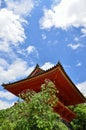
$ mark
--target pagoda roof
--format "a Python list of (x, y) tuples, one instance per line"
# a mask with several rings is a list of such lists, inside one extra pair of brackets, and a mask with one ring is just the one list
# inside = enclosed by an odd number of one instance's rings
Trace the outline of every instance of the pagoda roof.
[(79, 104), (80, 103), (85, 103), (86, 101), (85, 97), (82, 94), (71, 80), (65, 71), (60, 62), (57, 63), (59, 64), (57, 64), (53, 67), (52, 68), (45, 71), (40, 68), (38, 64), (36, 66), (30, 75), (26, 78), (22, 80), (8, 84), (3, 84), (2, 86), (9, 91), (15, 95), (18, 96), (18, 94), (25, 90), (30, 89), (35, 91), (38, 92), (41, 90), (41, 87), (40, 87), (44, 82), (45, 79), (49, 79), (55, 83), (56, 87), (59, 91), (58, 97), (60, 101), (61, 102), (66, 106)]
[(36, 66), (29, 76), (28, 77), (24, 79), (13, 83), (7, 84), (3, 84), (2, 86), (9, 91), (15, 95), (18, 96), (18, 94), (22, 92), (22, 91), (26, 91), (28, 89), (33, 90), (37, 92), (39, 92), (41, 90), (41, 86), (44, 82), (45, 79), (49, 79), (53, 82), (54, 82), (55, 85), (59, 92), (57, 96), (58, 96), (59, 100), (55, 107), (54, 106), (54, 111), (58, 113), (62, 119), (63, 118), (65, 121), (69, 122), (73, 120), (75, 117), (76, 119), (76, 114), (70, 110), (67, 106), (71, 105), (75, 105), (81, 103), (85, 103), (86, 101), (85, 97), (82, 94), (77, 88), (73, 82), (71, 80), (60, 63), (59, 61), (58, 64), (57, 64), (53, 67), (52, 68), (45, 71), (40, 68), (38, 64)]
[(43, 71), (44, 73), (44, 70), (40, 68), (38, 64), (36, 64), (36, 66), (32, 72), (31, 72), (27, 78), (29, 78), (37, 75), (42, 73)]

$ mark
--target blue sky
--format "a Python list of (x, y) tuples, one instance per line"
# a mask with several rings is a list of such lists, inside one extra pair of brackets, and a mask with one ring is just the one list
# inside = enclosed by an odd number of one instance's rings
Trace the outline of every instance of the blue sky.
[[(86, 57), (86, 6), (86, 0), (51, 0), (44, 1), (42, 0), (0, 0), (0, 84), (5, 83), (13, 82), (19, 80), (28, 76), (33, 69), (37, 63), (45, 70), (49, 69), (60, 61), (65, 70), (68, 75), (76, 85), (81, 92), (86, 96)], [(2, 88), (2, 86), (0, 86), (0, 110), (11, 106), (18, 98)]]

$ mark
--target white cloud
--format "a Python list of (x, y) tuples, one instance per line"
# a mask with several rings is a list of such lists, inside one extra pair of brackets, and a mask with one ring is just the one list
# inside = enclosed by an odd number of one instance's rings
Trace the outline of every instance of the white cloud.
[(79, 63), (75, 65), (78, 67), (82, 65), (83, 64), (79, 62)]
[(29, 47), (25, 50), (27, 50), (29, 54), (33, 52), (35, 49), (35, 47), (33, 46), (27, 46)]
[(29, 76), (30, 73), (34, 70), (34, 66), (33, 66), (31, 67), (30, 67), (26, 70), (25, 75), (28, 76)]
[(8, 9), (13, 10), (13, 11), (15, 14), (24, 15), (29, 15), (33, 8), (35, 4), (33, 3), (36, 3), (32, 0), (14, 0), (16, 1), (12, 0), (11, 1), (7, 1), (7, 3)]
[[(27, 76), (33, 71), (34, 67), (35, 66), (28, 67), (27, 62), (21, 59), (17, 59), (12, 63), (10, 64), (3, 59), (1, 59), (2, 63), (1, 65), (0, 63), (0, 84), (5, 83), (12, 82), (21, 78), (23, 78)], [(46, 70), (54, 66), (52, 63), (48, 62), (46, 62), (41, 68), (45, 70)], [(4, 93), (4, 95), (2, 94), (3, 97), (6, 97), (4, 96), (8, 94), (9, 93)], [(4, 67), (3, 65), (4, 63)], [(2, 91), (1, 93), (3, 93)]]
[(31, 54), (38, 57), (38, 55), (39, 55), (37, 50), (35, 46), (30, 45), (25, 49), (21, 49), (19, 48), (17, 52), (20, 54), (24, 55), (24, 56), (28, 57), (28, 55), (32, 55)]
[(0, 110), (3, 109), (9, 108), (14, 104), (9, 102), (8, 102), (0, 100)]
[[(14, 14), (13, 12), (6, 9), (1, 9), (0, 12), (0, 39), (1, 39), (0, 43), (1, 45), (4, 44), (4, 47), (5, 45), (7, 49), (8, 47), (9, 46), (5, 44), (11, 44), (16, 45), (21, 42), (25, 42), (24, 41), (26, 37), (24, 31), (24, 27), (23, 29), (22, 23), (25, 22), (24, 20), (19, 17), (19, 16)], [(2, 50), (4, 48), (1, 46)]]
[[(17, 59), (12, 63), (10, 64), (3, 59), (0, 60), (3, 61), (3, 62), (0, 66), (0, 84), (5, 83), (12, 82), (16, 80), (19, 80), (21, 78), (25, 78), (27, 76), (33, 71), (34, 67), (35, 66), (28, 67), (27, 62), (21, 59)], [(42, 66), (40, 67), (45, 70), (46, 70), (51, 68), (55, 65), (49, 62), (47, 62)], [(4, 68), (3, 63), (5, 63), (6, 66)]]
[(78, 49), (79, 47), (83, 47), (83, 45), (78, 43), (79, 44), (68, 44), (68, 48), (69, 47), (74, 50)]
[(80, 40), (78, 39), (80, 38), (76, 37), (75, 36), (74, 41), (78, 42)]
[(15, 99), (15, 96), (9, 92), (5, 91), (7, 92), (3, 91), (0, 91), (0, 99), (3, 98), (5, 98), (7, 100), (11, 100)]
[[(27, 62), (20, 59), (16, 59), (13, 63), (9, 64), (7, 62), (8, 65), (6, 69), (2, 66), (0, 64), (0, 83), (7, 82), (12, 80), (16, 80), (18, 78), (22, 76), (25, 76), (25, 72), (27, 68)], [(4, 62), (6, 62), (5, 60)]]
[(35, 53), (37, 57), (38, 56), (38, 52), (36, 48), (34, 47), (36, 46), (28, 46), (26, 50), (27, 51), (29, 55), (33, 53), (34, 55)]
[(2, 65), (3, 68), (7, 68), (9, 65), (6, 61), (5, 59), (1, 58), (0, 59), (0, 68)]
[(40, 20), (40, 24), (41, 28), (46, 29), (48, 29), (54, 26), (54, 27), (58, 28), (67, 29), (67, 28), (72, 26), (77, 27), (86, 27), (86, 0), (61, 0), (62, 1), (58, 4), (50, 7), (52, 8), (50, 9), (44, 9), (44, 15)]
[[(30, 73), (34, 68), (34, 66), (30, 67), (28, 67), (27, 62), (21, 59), (17, 58), (15, 61), (10, 64), (4, 59), (1, 59), (0, 62), (2, 61), (2, 63), (0, 65), (0, 84), (4, 83), (8, 83), (9, 81), (12, 82), (21, 78), (23, 78), (29, 75)], [(4, 67), (3, 65), (4, 63)]]
[[(29, 23), (27, 22), (29, 21), (25, 20), (27, 18), (24, 16), (29, 15), (30, 15), (30, 14), (32, 10), (35, 6), (37, 1), (31, 0), (14, 0), (16, 1), (12, 0), (12, 1), (5, 0), (5, 1), (7, 5), (6, 7), (1, 9), (0, 12), (0, 51), (10, 52), (9, 51), (11, 48), (12, 50), (12, 45), (15, 46), (17, 46), (24, 42), (26, 38), (24, 25)], [(1, 0), (0, 2), (1, 4)]]
[(78, 89), (82, 92), (82, 95), (83, 93), (85, 97), (86, 95), (86, 81), (78, 84), (77, 85)]
[[(10, 47), (8, 42), (4, 41), (0, 41), (0, 51), (9, 52), (11, 48)], [(4, 40), (4, 39), (3, 38), (3, 40)]]
[(47, 38), (45, 34), (42, 34), (42, 39), (45, 40)]
[(82, 38), (83, 37), (86, 36), (86, 27), (84, 28), (82, 28), (81, 31), (83, 34)]
[(43, 70), (47, 70), (53, 67), (55, 65), (49, 62), (47, 62), (41, 67)]

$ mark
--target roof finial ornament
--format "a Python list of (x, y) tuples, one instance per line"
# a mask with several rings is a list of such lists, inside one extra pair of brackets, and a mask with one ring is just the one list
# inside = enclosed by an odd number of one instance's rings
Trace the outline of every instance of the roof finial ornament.
[(36, 67), (39, 68), (39, 64), (36, 64)]

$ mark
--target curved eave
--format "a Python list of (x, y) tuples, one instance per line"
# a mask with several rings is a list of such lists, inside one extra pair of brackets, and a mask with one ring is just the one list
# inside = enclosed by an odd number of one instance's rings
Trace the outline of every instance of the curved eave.
[(61, 72), (62, 71), (64, 76), (72, 86), (73, 88), (79, 95), (83, 100), (84, 102), (82, 103), (86, 103), (86, 99), (80, 91), (72, 81), (65, 71), (63, 67), (59, 61), (58, 63), (60, 67)]
[(43, 84), (45, 79), (47, 78), (48, 79), (52, 80), (55, 84), (58, 90), (59, 90), (59, 94), (58, 96), (61, 102), (63, 102), (63, 104), (68, 105), (75, 105), (77, 104), (86, 102), (86, 99), (85, 98), (77, 88), (66, 73), (63, 68), (61, 64), (59, 62), (57, 65), (50, 69), (46, 71), (41, 73), (41, 74), (35, 76), (35, 75), (32, 77), (27, 78), (23, 80), (10, 84), (3, 85), (5, 88), (6, 89), (14, 94), (18, 96), (19, 93), (24, 90), (28, 89), (32, 89), (37, 92), (41, 91), (40, 90), (41, 83), (42, 84)]

